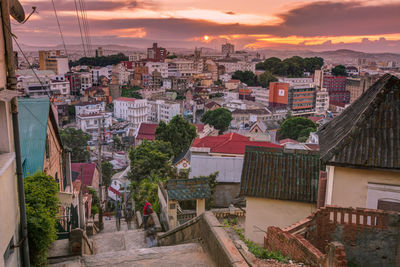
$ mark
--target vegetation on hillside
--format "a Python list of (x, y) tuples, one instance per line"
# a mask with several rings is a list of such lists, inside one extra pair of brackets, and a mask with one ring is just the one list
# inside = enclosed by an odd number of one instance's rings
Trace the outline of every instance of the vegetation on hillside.
[(324, 61), (323, 58), (317, 57), (303, 58), (298, 56), (294, 56), (283, 60), (275, 57), (271, 57), (267, 59), (263, 62), (258, 63), (255, 67), (259, 70), (265, 70), (270, 72), (274, 75), (286, 77), (304, 77), (304, 72), (308, 72), (313, 73), (316, 69), (320, 69), (323, 65)]
[(69, 63), (71, 67), (74, 66), (82, 65), (91, 66), (102, 66), (102, 67), (110, 65), (114, 65), (119, 63), (122, 61), (126, 61), (130, 59), (122, 53), (117, 53), (119, 54), (106, 56), (96, 57), (83, 57), (76, 61), (70, 61)]
[(332, 75), (337, 76), (347, 76), (346, 67), (343, 65), (338, 65), (333, 68), (332, 69), (331, 71)]

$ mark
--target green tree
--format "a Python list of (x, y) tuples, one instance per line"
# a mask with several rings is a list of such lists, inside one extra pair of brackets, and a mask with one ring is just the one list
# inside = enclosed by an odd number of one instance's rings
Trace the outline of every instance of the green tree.
[(216, 129), (218, 129), (220, 134), (221, 134), (227, 130), (232, 120), (233, 119), (232, 114), (228, 109), (222, 108), (217, 108), (219, 109), (211, 110), (206, 112), (201, 119), (202, 122), (211, 125)]
[(88, 187), (87, 189), (89, 194), (93, 195), (92, 196), (91, 211), (91, 215), (93, 219), (97, 213), (98, 215), (99, 209), (99, 199), (97, 191), (95, 189)]
[(67, 128), (60, 131), (61, 138), (64, 148), (71, 152), (71, 162), (88, 162), (90, 158), (90, 154), (87, 150), (87, 144), (90, 139), (90, 135), (86, 133), (79, 129), (79, 130), (72, 128)]
[(261, 86), (265, 88), (268, 88), (270, 82), (275, 82), (279, 80), (274, 76), (273, 75), (270, 71), (265, 71), (264, 73), (259, 76), (259, 81)]
[(58, 211), (58, 200), (57, 196), (58, 190), (58, 185), (51, 176), (48, 176), (41, 172), (36, 172), (34, 175), (26, 177), (24, 180), (24, 185), (26, 200), (26, 209), (28, 233), (30, 260), (33, 266), (45, 266), (47, 258), (47, 251), (50, 246), (57, 238), (57, 232), (56, 227)]
[(89, 66), (101, 66), (105, 67), (105, 66), (118, 64), (122, 61), (126, 61), (130, 59), (122, 53), (117, 53), (119, 54), (106, 56), (96, 57), (83, 57), (76, 61), (70, 61), (70, 66), (86, 65)]
[(278, 131), (278, 136), (279, 140), (283, 139), (288, 138), (301, 141), (305, 139), (301, 137), (308, 137), (310, 132), (313, 132), (317, 130), (317, 125), (312, 121), (311, 120), (304, 117), (291, 117), (287, 119), (281, 124), (281, 128)]
[(152, 174), (156, 174), (161, 177), (164, 177), (170, 170), (170, 161), (173, 155), (173, 151), (170, 143), (159, 140), (150, 141), (144, 140), (137, 148), (133, 149), (129, 152), (129, 156), (131, 164), (131, 169), (129, 177), (134, 181), (138, 181), (145, 178), (149, 178)]
[(102, 163), (102, 181), (104, 186), (109, 187), (111, 183), (111, 179), (114, 173), (113, 166), (110, 162), (106, 161), (105, 161), (103, 162)]
[(337, 76), (347, 76), (347, 74), (345, 66), (341, 65), (338, 65), (334, 67), (331, 72), (332, 72), (332, 75)]
[(170, 143), (174, 153), (174, 158), (180, 154), (189, 148), (193, 140), (197, 135), (195, 126), (186, 121), (183, 117), (179, 116), (174, 116), (171, 121), (167, 124), (161, 121), (155, 132), (156, 138), (157, 140), (161, 140)]
[(232, 75), (232, 79), (237, 79), (246, 84), (249, 86), (254, 86), (258, 85), (258, 82), (257, 77), (253, 72), (249, 71), (242, 71), (238, 70), (240, 71), (234, 71), (236, 72)]
[(121, 150), (122, 148), (122, 143), (120, 139), (121, 138), (116, 137), (118, 136), (113, 136), (113, 148), (116, 150)]

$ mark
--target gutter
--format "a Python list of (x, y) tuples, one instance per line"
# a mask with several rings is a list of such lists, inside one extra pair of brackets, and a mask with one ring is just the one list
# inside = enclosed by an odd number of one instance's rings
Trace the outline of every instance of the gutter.
[[(12, 121), (13, 127), (14, 143), (16, 159), (16, 170), (18, 185), (19, 208), (20, 212), (20, 232), (21, 236), (16, 246), (17, 247), (21, 247), (22, 251), (23, 266), (30, 267), (29, 252), (26, 208), (25, 199), (24, 184), (22, 168), (22, 162), (20, 142), (18, 114), (18, 104), (17, 99), (15, 96), (11, 101)], [(9, 8), (7, 0), (2, 0), (0, 5), (1, 11), (3, 36), (5, 45), (6, 66), (7, 74), (7, 87), (11, 90), (17, 90), (17, 85), (16, 87), (17, 80), (15, 76), (13, 52), (11, 34), (11, 30)]]

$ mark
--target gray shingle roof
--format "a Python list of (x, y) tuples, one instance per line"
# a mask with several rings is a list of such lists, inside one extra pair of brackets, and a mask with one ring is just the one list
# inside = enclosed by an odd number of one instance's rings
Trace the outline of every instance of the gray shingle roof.
[(397, 77), (387, 74), (385, 74), (355, 101), (338, 116), (322, 127), (317, 133), (319, 135), (321, 159), (328, 164), (342, 166), (350, 166), (366, 168), (377, 168), (400, 169), (400, 90), (400, 81)]
[(240, 195), (245, 196), (286, 200), (315, 203), (317, 201), (318, 189), (319, 171), (325, 169), (319, 158), (319, 154), (317, 151), (299, 150), (284, 151), (280, 149), (260, 147), (246, 147), (245, 155), (242, 173)]
[(187, 200), (192, 200), (196, 199), (209, 198), (211, 197), (211, 193), (207, 178), (195, 178), (191, 179), (172, 179), (166, 181), (166, 187), (169, 200), (176, 200), (180, 201)]

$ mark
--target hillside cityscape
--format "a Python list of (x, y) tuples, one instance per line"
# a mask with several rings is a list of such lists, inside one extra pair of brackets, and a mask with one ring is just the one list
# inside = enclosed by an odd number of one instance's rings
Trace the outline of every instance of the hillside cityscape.
[[(400, 266), (399, 247), (400, 241), (400, 49), (397, 29), (392, 30), (399, 18), (391, 11), (400, 8), (398, 1), (385, 3), (315, 1), (297, 3), (290, 0), (271, 2), (269, 11), (263, 7), (257, 10), (235, 1), (224, 7), (219, 3), (212, 9), (205, 9), (206, 3), (186, 3), (170, 0), (168, 9), (162, 1), (143, 2), (70, 0), (34, 1), (3, 0), (0, 4), (1, 11), (0, 100), (1, 139), (0, 144), (0, 253), (0, 267), (29, 266), (75, 267), (82, 266), (314, 266), (334, 267), (355, 266)], [(365, 27), (366, 15), (370, 14), (371, 23), (377, 22), (373, 30)], [(332, 27), (333, 18), (338, 18), (337, 27)]]

